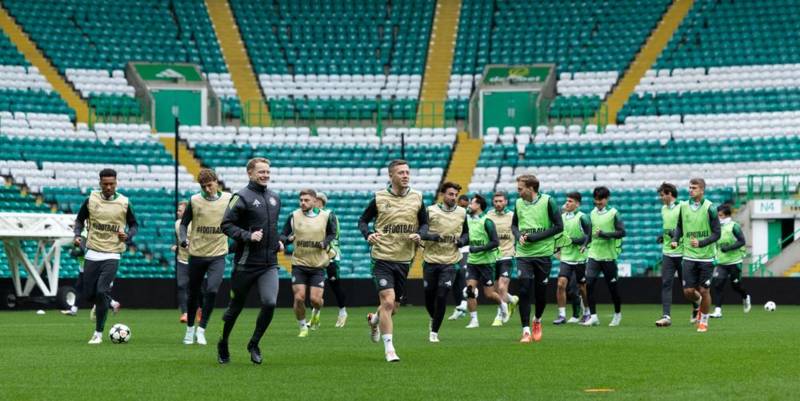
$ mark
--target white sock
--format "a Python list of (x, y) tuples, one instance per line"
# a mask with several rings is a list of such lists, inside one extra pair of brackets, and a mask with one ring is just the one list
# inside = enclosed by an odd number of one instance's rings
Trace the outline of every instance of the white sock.
[(722, 309), (719, 307), (715, 307), (714, 313), (716, 314), (720, 314), (722, 313)]
[(204, 334), (205, 332), (205, 328), (201, 327), (197, 327), (196, 332), (199, 334)]
[(113, 309), (114, 308), (119, 306), (119, 302), (115, 301), (116, 300), (112, 300), (110, 301), (110, 305)]
[(339, 309), (339, 316), (347, 316), (347, 312), (345, 307), (343, 307)]
[(707, 314), (701, 314), (701, 322), (704, 323), (708, 323), (709, 315)]
[(541, 318), (534, 318), (534, 322), (541, 322)]
[(477, 320), (478, 316), (478, 312), (476, 311), (472, 312), (470, 312), (471, 319), (476, 320)]
[(524, 328), (523, 326), (523, 334), (527, 334), (530, 335), (531, 333), (530, 327), (529, 326), (525, 326)]
[(507, 315), (508, 313), (508, 306), (506, 302), (501, 302), (500, 307), (502, 314)]
[(383, 340), (385, 349), (385, 352), (395, 352), (392, 339), (392, 334), (385, 334), (381, 336)]
[(614, 318), (621, 318), (622, 315), (621, 312), (619, 313), (614, 313)]
[(456, 307), (465, 310), (467, 309), (467, 302), (466, 300), (462, 300), (460, 304)]
[(98, 336), (102, 337), (102, 332), (96, 331), (94, 331), (94, 336)]
[(558, 313), (559, 317), (563, 317), (566, 316), (566, 307), (558, 307)]
[(298, 324), (301, 329), (306, 326), (306, 320), (304, 319), (300, 319), (302, 320), (298, 320)]
[(195, 330), (195, 326), (187, 326), (187, 332), (194, 332)]
[(596, 312), (595, 314), (591, 314), (591, 318), (596, 319), (598, 319)]
[(76, 313), (78, 311), (78, 307), (75, 305), (74, 305), (70, 307), (70, 311), (73, 313)]
[(512, 303), (513, 301), (513, 296), (509, 293), (507, 293), (505, 297), (505, 302), (508, 303)]

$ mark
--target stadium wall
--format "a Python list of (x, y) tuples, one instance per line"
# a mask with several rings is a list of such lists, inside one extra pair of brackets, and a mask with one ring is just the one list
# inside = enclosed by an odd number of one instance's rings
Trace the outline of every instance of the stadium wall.
[[(121, 302), (125, 308), (155, 308), (164, 309), (177, 308), (175, 284), (172, 280), (156, 279), (120, 279), (115, 282), (113, 297)], [(800, 278), (743, 278), (743, 285), (751, 293), (755, 305), (771, 300), (779, 304), (800, 304)], [(620, 278), (619, 286), (623, 304), (661, 304), (660, 293), (661, 279), (656, 277)], [(348, 279), (341, 282), (348, 298), (346, 306), (375, 306), (377, 299), (375, 287), (371, 279)], [(424, 300), (422, 280), (414, 279), (407, 283), (407, 304), (424, 306)], [(290, 279), (280, 280), (280, 287), (278, 301), (280, 307), (289, 307), (292, 303), (292, 295)], [(0, 293), (3, 301), (0, 305), (0, 309), (8, 309), (5, 302), (6, 295), (14, 290), (10, 279), (0, 279)], [(219, 307), (227, 305), (229, 298), (230, 281), (224, 280), (216, 300)], [(598, 287), (598, 303), (610, 303), (610, 297), (604, 283), (600, 282)], [(554, 308), (556, 287), (552, 281), (548, 287), (548, 301), (550, 309)], [(726, 285), (726, 304), (739, 304), (738, 296)], [(673, 301), (678, 304), (685, 304), (679, 285), (676, 281), (673, 292)], [(331, 291), (326, 291), (325, 300), (326, 307), (335, 308), (336, 304)], [(246, 306), (253, 307), (258, 305), (257, 291), (252, 290)], [(27, 309), (40, 308), (38, 304), (21, 301), (16, 309)], [(75, 280), (62, 280), (62, 285), (72, 285)], [(516, 293), (516, 282), (512, 281), (512, 293)], [(87, 306), (80, 303), (81, 308)]]

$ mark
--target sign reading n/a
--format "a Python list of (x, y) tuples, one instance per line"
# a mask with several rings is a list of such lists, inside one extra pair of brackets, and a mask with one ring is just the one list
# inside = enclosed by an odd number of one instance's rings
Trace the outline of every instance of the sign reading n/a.
[(495, 67), (489, 67), (483, 79), (483, 84), (498, 84), (502, 83), (519, 84), (531, 84), (539, 83), (543, 84), (549, 75), (551, 68), (543, 66), (497, 66)]
[(754, 217), (759, 217), (772, 216), (782, 214), (783, 210), (782, 200), (778, 199), (774, 199), (770, 200), (756, 200), (752, 202), (754, 207), (751, 216)]
[(186, 65), (168, 64), (135, 64), (136, 71), (143, 80), (148, 81), (186, 82), (201, 82), (202, 78), (198, 72), (194, 67)]

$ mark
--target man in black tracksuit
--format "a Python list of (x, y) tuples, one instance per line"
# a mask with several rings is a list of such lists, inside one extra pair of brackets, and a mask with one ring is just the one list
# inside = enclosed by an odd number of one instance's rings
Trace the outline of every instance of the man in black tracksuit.
[(283, 249), (283, 245), (279, 240), (277, 225), (280, 211), (280, 199), (277, 193), (266, 188), (269, 180), (270, 165), (268, 160), (263, 158), (253, 158), (247, 164), (247, 170), (250, 181), (247, 187), (240, 190), (232, 197), (221, 223), (222, 232), (235, 241), (234, 269), (231, 279), (231, 301), (223, 317), (224, 325), (222, 336), (218, 344), (218, 362), (224, 364), (230, 361), (228, 339), (238, 316), (242, 310), (251, 286), (256, 283), (259, 292), (261, 307), (254, 332), (247, 347), (253, 363), (260, 364), (262, 359), (258, 343), (272, 320), (278, 293), (278, 275), (277, 252)]

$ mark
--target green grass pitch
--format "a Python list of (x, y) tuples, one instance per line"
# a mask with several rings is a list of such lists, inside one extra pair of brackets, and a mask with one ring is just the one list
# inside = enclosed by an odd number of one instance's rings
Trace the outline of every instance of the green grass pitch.
[[(800, 393), (800, 318), (800, 307), (779, 305), (777, 312), (767, 313), (758, 304), (746, 316), (737, 305), (726, 306), (724, 319), (711, 320), (709, 333), (698, 334), (689, 323), (687, 305), (674, 306), (675, 322), (671, 328), (655, 328), (660, 305), (624, 305), (622, 326), (608, 328), (610, 306), (601, 305), (601, 327), (553, 326), (554, 305), (548, 305), (542, 343), (519, 345), (519, 321), (516, 314), (504, 328), (489, 327), (495, 311), (489, 307), (480, 308), (480, 329), (465, 329), (466, 320), (444, 321), (439, 344), (427, 343), (428, 317), (423, 307), (404, 307), (395, 318), (395, 344), (402, 361), (392, 365), (383, 360), (383, 345), (370, 343), (364, 317), (367, 308), (352, 308), (346, 328), (334, 328), (336, 307), (323, 309), (322, 327), (307, 338), (297, 338), (297, 326), (290, 309), (279, 309), (261, 345), (265, 363), (257, 367), (250, 363), (244, 347), (254, 325), (256, 310), (248, 309), (242, 314), (231, 340), (232, 362), (226, 366), (217, 365), (215, 344), (221, 330), (222, 309), (216, 310), (209, 328), (209, 346), (181, 345), (184, 330), (174, 311), (124, 309), (119, 316), (110, 316), (107, 328), (118, 322), (130, 325), (133, 335), (131, 343), (117, 346), (106, 339), (99, 347), (86, 344), (94, 328), (85, 309), (76, 317), (66, 317), (53, 310), (41, 317), (33, 311), (0, 312), (0, 400), (302, 400), (438, 400), (625, 399), (728, 400), (732, 399), (775, 400), (796, 399)], [(603, 393), (591, 393), (587, 389), (611, 389)]]

